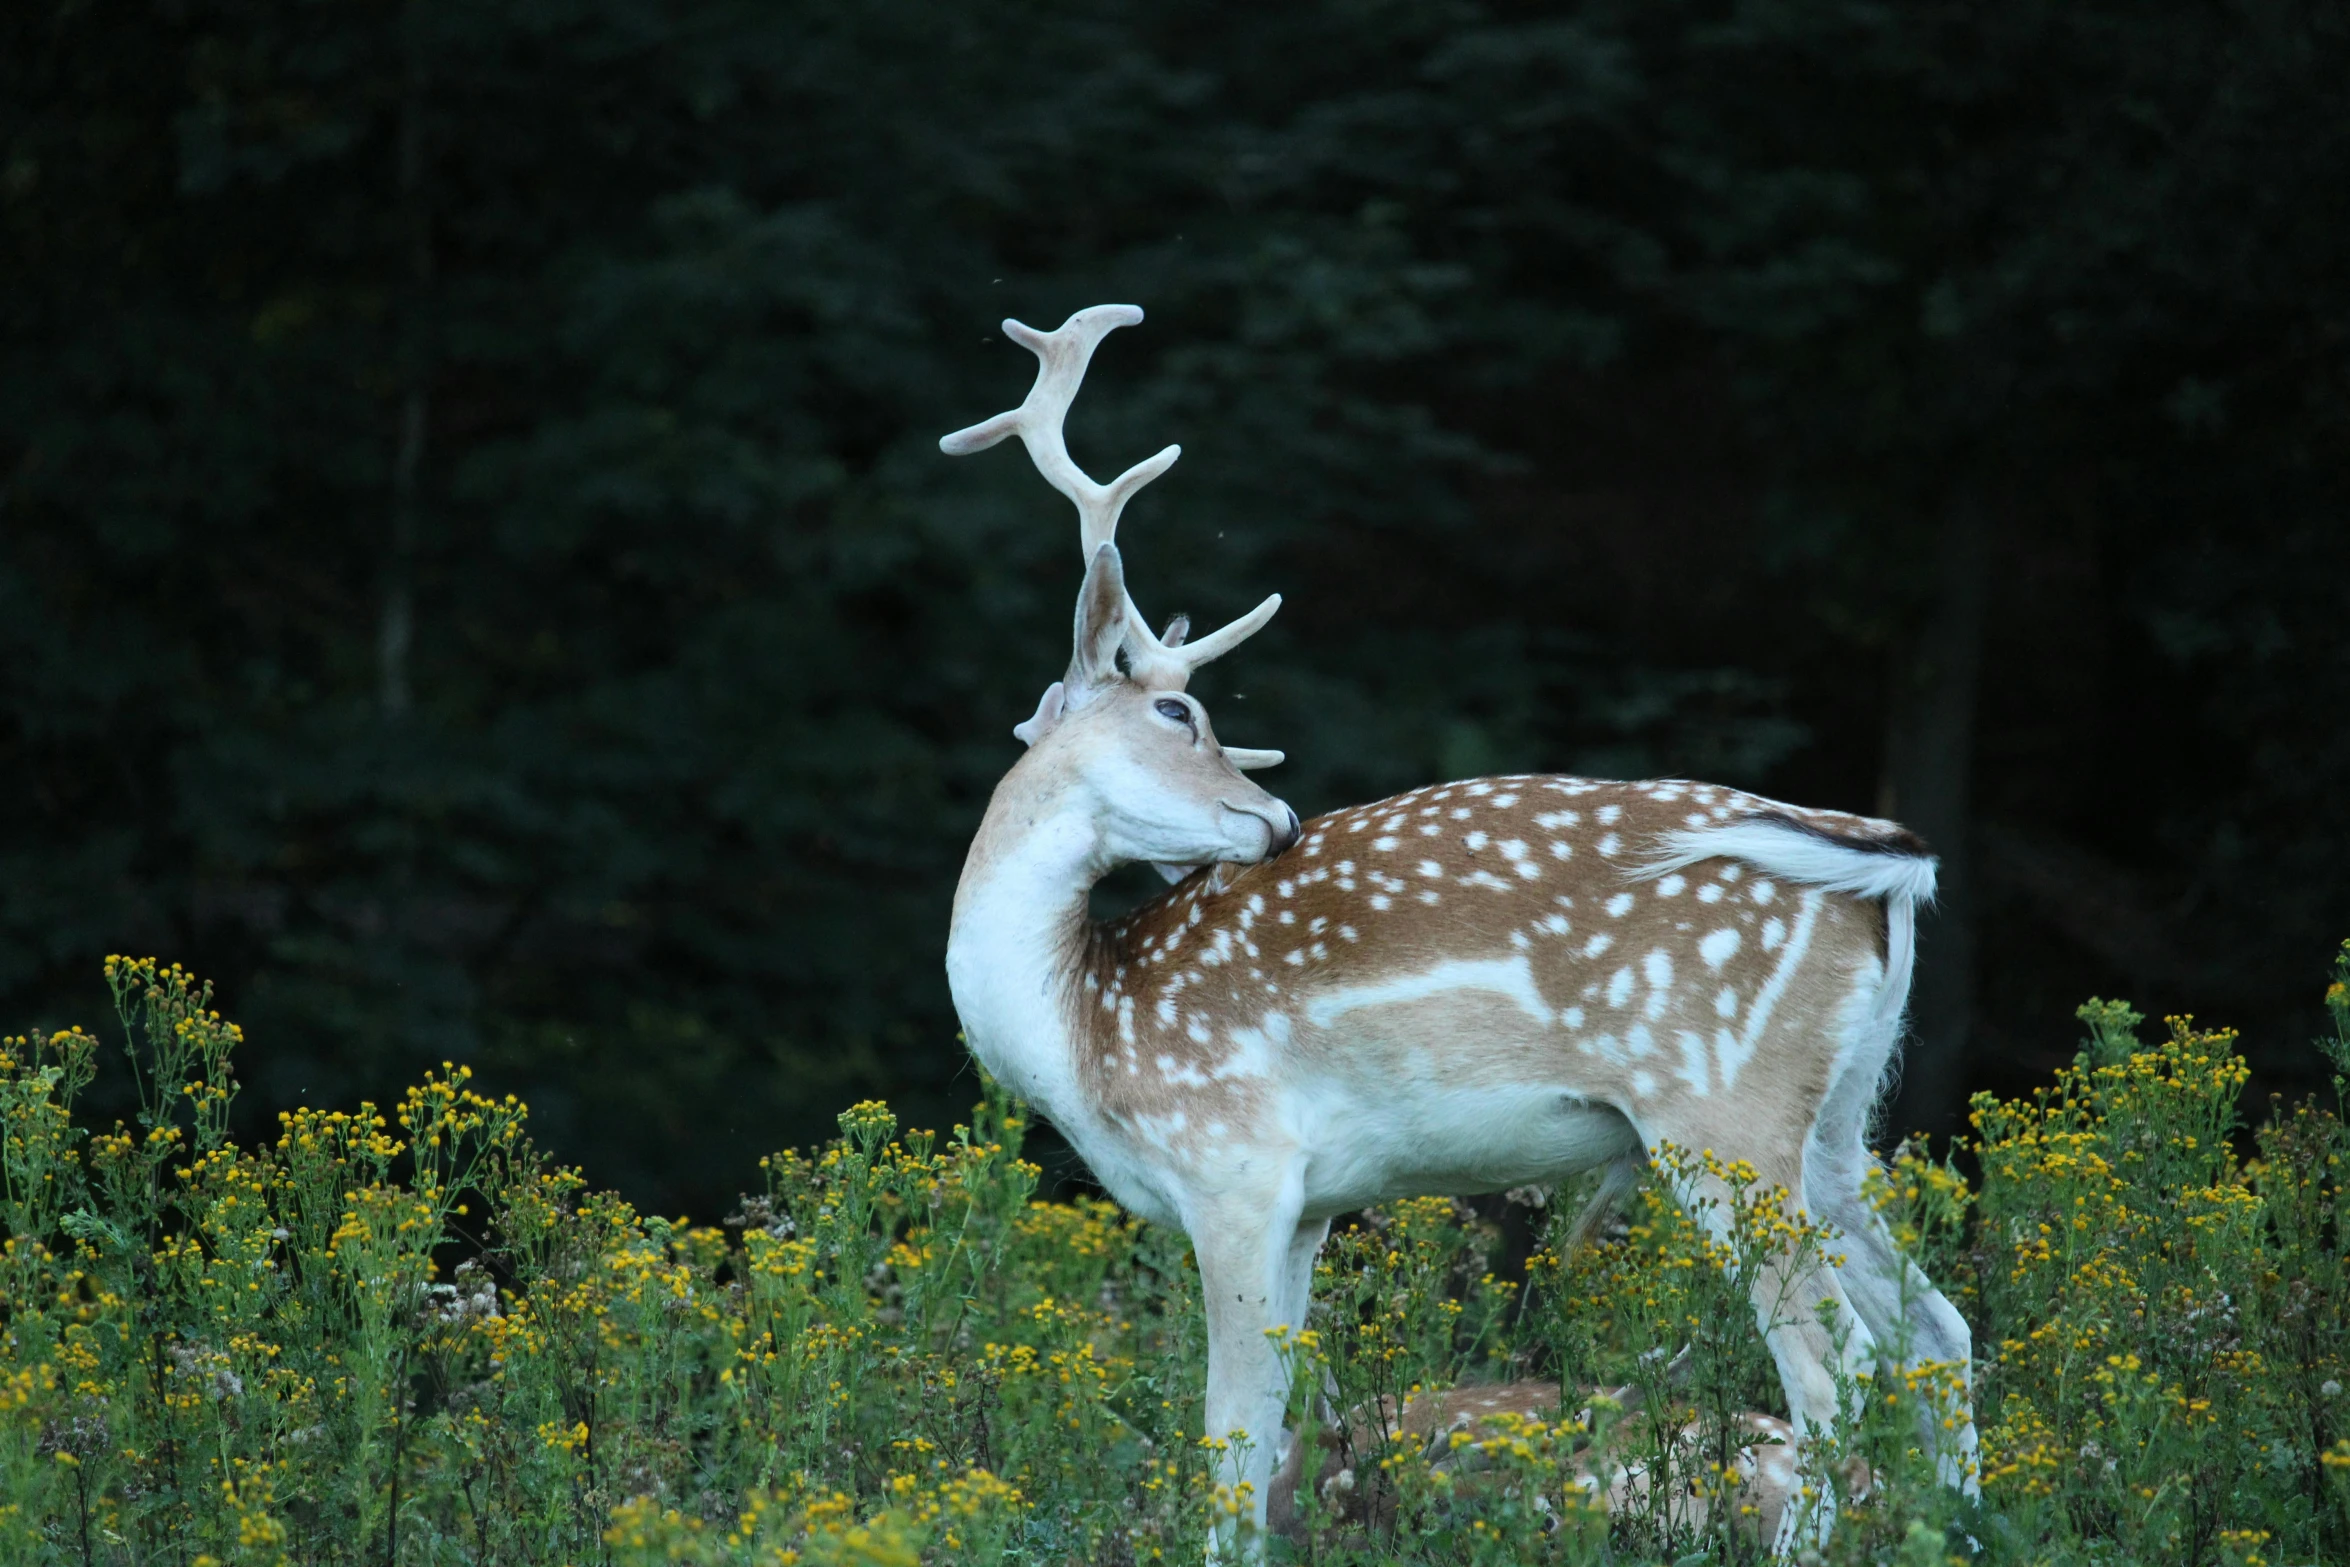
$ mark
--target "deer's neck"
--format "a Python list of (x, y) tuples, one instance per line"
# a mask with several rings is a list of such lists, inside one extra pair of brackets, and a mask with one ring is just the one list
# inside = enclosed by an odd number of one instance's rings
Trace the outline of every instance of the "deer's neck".
[(1008, 804), (1000, 791), (970, 852), (955, 899), (947, 956), (949, 983), (969, 1047), (992, 1074), (1074, 1136), (1086, 1117), (1077, 1092), (1075, 1029), (1086, 1011), (1077, 1000), (1095, 937), (1086, 909), (1091, 888), (1105, 873), (1091, 827), (1073, 811), (1045, 812)]

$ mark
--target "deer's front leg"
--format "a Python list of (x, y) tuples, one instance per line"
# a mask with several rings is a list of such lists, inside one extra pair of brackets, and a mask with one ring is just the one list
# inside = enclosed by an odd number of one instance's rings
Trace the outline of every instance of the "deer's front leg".
[(1254, 1557), (1261, 1552), (1267, 1502), (1289, 1390), (1288, 1372), (1271, 1333), (1277, 1326), (1302, 1329), (1303, 1301), (1293, 1298), (1294, 1254), (1302, 1205), (1302, 1171), (1255, 1190), (1232, 1190), (1197, 1205), (1189, 1224), (1199, 1268), (1210, 1342), (1205, 1409), (1207, 1434), (1226, 1443), (1217, 1456), (1217, 1481), (1230, 1490), (1234, 1511), (1218, 1517), (1211, 1543), (1211, 1558)]

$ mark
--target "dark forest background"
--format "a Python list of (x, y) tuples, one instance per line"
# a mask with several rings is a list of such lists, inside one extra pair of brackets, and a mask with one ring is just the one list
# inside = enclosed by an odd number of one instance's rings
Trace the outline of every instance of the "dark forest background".
[(97, 1022), (105, 952), (155, 953), (211, 975), (250, 1038), (244, 1114), (379, 1095), (445, 1057), (528, 1099), (550, 1144), (646, 1203), (720, 1213), (762, 1150), (818, 1136), (850, 1099), (885, 1094), (933, 1125), (973, 1098), (940, 971), (946, 907), (967, 837), (1041, 687), (1061, 669), (1079, 564), (1070, 513), (1012, 449), (950, 463), (935, 438), (1018, 401), (1033, 363), (994, 328), (1115, 299), (1151, 313), (1104, 345), (1071, 431), (1097, 475), (1179, 440), (1184, 461), (1130, 511), (1123, 542), (1141, 603), (1220, 621), (1277, 588), (1283, 615), (1201, 686), (1227, 739), (1289, 750), (1272, 784), (1305, 811), (1483, 769), (1688, 774), (1908, 820), (1945, 854), (1945, 909), (1930, 928), (1901, 1124), (1946, 1124), (1965, 1087), (2026, 1085), (2076, 1046), (2071, 1007), (2094, 992), (2244, 1025), (2262, 1090), (2306, 1084), (2325, 964), (2350, 925), (2350, 17), (2322, 3), (1761, 3), (831, 4), (736, 0), (23, 0), (0, 23), (0, 1020)]

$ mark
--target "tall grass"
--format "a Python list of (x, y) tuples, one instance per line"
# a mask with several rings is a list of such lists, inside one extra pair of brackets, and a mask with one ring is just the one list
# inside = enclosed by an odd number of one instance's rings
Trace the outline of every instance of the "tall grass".
[[(1109, 1562), (1197, 1559), (1219, 1508), (1199, 1427), (1205, 1339), (1185, 1243), (1097, 1201), (1037, 1202), (1021, 1107), (994, 1092), (946, 1135), (902, 1128), (881, 1104), (852, 1106), (831, 1145), (765, 1160), (763, 1188), (720, 1226), (638, 1213), (532, 1147), (523, 1105), (479, 1093), (462, 1067), (431, 1074), (393, 1109), (285, 1115), (273, 1143), (241, 1145), (229, 1133), (238, 1032), (181, 969), (110, 959), (124, 1050), (78, 1031), (0, 1044), (0, 1311), (0, 1562), (69, 1564)], [(2343, 1563), (2350, 1550), (2350, 1231), (2342, 1204), (2344, 1075), (2350, 1075), (2350, 946), (2331, 989), (2335, 1105), (2276, 1106), (2246, 1134), (2232, 1037), (2175, 1020), (2149, 1043), (2127, 1007), (2091, 1002), (2082, 1056), (2030, 1101), (1976, 1100), (1972, 1141), (1936, 1160), (1905, 1147), (1877, 1191), (1901, 1239), (1975, 1324), (1983, 1497), (1975, 1507), (1938, 1482), (1937, 1448), (1958, 1417), (1956, 1367), (1886, 1365), (1851, 1389), (1864, 1415), (1803, 1474), (1816, 1503), (1844, 1491), (1825, 1562)], [(1738, 1416), (1777, 1398), (1740, 1281), (1775, 1254), (1838, 1244), (1729, 1167), (1733, 1211), (1710, 1239), (1652, 1184), (1594, 1246), (1563, 1252), (1574, 1192), (1530, 1210), (1408, 1200), (1341, 1227), (1321, 1264), (1315, 1321), (1286, 1347), (1300, 1370), (1301, 1529), (1269, 1549), (1314, 1562), (1744, 1561), (1764, 1554), (1737, 1491)], [(1538, 1377), (1562, 1383), (1556, 1406), (1425, 1441), (1380, 1418), (1419, 1390)], [(72, 1111), (102, 1060), (137, 1079), (136, 1122), (92, 1131)], [(1583, 1477), (1637, 1462), (1650, 1483), (1609, 1513)], [(1537, 1239), (1521, 1269), (1504, 1232), (1532, 1225)], [(1330, 1505), (1338, 1467), (1354, 1482), (1346, 1518)]]

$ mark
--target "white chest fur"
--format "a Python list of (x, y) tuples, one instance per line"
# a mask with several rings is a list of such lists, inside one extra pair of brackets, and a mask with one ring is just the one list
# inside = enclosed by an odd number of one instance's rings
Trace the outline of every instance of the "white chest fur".
[(1095, 1177), (1125, 1208), (1155, 1222), (1180, 1224), (1180, 1209), (1150, 1151), (1121, 1136), (1088, 1107), (1075, 1077), (1077, 1043), (1071, 1036), (1064, 977), (1037, 959), (1035, 947), (1007, 937), (998, 926), (961, 927), (960, 922), (947, 952), (950, 985), (969, 1049), (995, 1078), (1041, 1113), (1067, 1139)]
[(984, 925), (970, 931), (958, 928), (947, 949), (950, 989), (971, 1051), (999, 1082), (1057, 1121), (1064, 1121), (1077, 1105), (1073, 1047), (1066, 1012), (1051, 966), (1040, 962), (1034, 948), (997, 926)]

